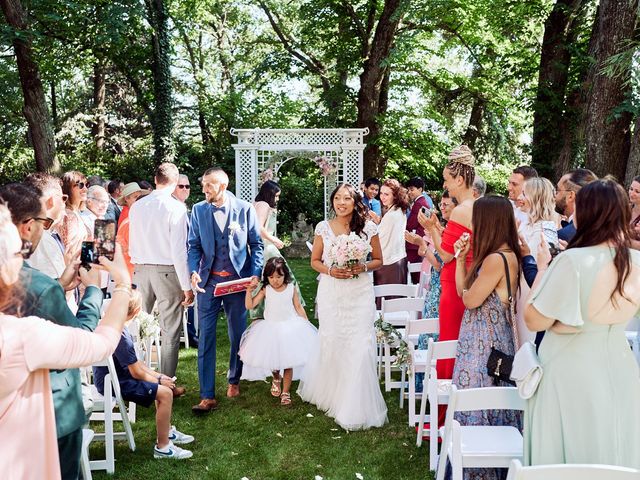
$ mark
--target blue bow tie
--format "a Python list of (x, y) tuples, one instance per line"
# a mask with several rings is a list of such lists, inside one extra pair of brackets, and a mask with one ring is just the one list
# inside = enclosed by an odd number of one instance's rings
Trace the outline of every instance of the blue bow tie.
[(223, 213), (226, 213), (226, 205), (223, 205), (219, 207), (213, 204), (212, 205), (212, 209), (214, 213), (217, 211), (219, 211)]

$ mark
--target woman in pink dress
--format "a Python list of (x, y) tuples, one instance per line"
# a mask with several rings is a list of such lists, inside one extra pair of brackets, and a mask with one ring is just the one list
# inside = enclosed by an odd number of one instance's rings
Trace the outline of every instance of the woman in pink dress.
[(22, 296), (14, 287), (23, 263), (23, 256), (28, 252), (29, 246), (23, 244), (6, 208), (0, 205), (0, 434), (4, 440), (0, 457), (0, 470), (3, 478), (30, 479), (60, 479), (60, 470), (55, 419), (49, 375), (49, 369), (73, 368), (88, 365), (101, 360), (112, 354), (118, 343), (127, 312), (128, 302), (131, 292), (131, 281), (119, 246), (113, 263), (101, 257), (101, 262), (117, 282), (117, 286), (113, 293), (113, 297), (103, 319), (93, 333), (76, 328), (60, 326), (36, 317), (19, 318), (2, 313)]

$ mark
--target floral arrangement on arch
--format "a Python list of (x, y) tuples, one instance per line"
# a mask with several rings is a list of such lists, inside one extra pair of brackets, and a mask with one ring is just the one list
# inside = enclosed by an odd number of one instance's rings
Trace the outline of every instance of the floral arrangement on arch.
[(338, 164), (335, 159), (322, 155), (318, 155), (314, 152), (309, 152), (285, 151), (283, 152), (279, 152), (273, 155), (266, 164), (264, 169), (259, 176), (259, 184), (261, 185), (269, 180), (278, 181), (278, 178), (274, 175), (277, 173), (275, 166), (281, 161), (285, 162), (294, 158), (302, 158), (309, 159), (317, 165), (324, 177), (335, 174), (338, 170)]

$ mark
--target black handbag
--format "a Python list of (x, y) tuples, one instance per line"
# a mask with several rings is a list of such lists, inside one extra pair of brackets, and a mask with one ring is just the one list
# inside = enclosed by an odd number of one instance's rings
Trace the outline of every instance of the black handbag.
[[(491, 338), (491, 347), (490, 354), (487, 361), (487, 371), (488, 375), (494, 378), (494, 382), (502, 381), (511, 385), (516, 386), (515, 382), (510, 379), (514, 357), (499, 350), (494, 347), (494, 339), (495, 335), (490, 319), (488, 322)], [(511, 325), (513, 331), (514, 351), (517, 350), (517, 345), (519, 344), (517, 330), (515, 323), (515, 314), (514, 303), (512, 295), (510, 277), (508, 263), (505, 256), (502, 252), (498, 252), (501, 256), (503, 260), (505, 268), (508, 291), (509, 309), (508, 319)]]

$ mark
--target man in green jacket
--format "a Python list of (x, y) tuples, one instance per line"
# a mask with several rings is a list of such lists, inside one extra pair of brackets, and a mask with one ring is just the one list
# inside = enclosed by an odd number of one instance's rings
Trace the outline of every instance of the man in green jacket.
[[(25, 263), (21, 272), (20, 282), (25, 293), (25, 298), (21, 306), (20, 315), (41, 317), (60, 325), (75, 327), (93, 331), (99, 321), (103, 295), (100, 289), (100, 272), (96, 269), (86, 270), (80, 269), (79, 275), (86, 289), (75, 316), (67, 305), (64, 291), (59, 282), (30, 267)], [(62, 479), (77, 479), (79, 475), (79, 464), (82, 442), (82, 426), (86, 421), (82, 399), (79, 369), (51, 370), (50, 381), (53, 395)], [(31, 252), (36, 248), (44, 229), (51, 227), (53, 220), (47, 217), (41, 201), (41, 192), (33, 186), (17, 183), (0, 186), (0, 199), (4, 200), (12, 215), (12, 220), (17, 227), (25, 247), (30, 243)], [(51, 177), (52, 182), (58, 181), (55, 177)]]

